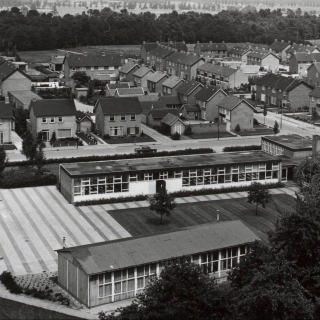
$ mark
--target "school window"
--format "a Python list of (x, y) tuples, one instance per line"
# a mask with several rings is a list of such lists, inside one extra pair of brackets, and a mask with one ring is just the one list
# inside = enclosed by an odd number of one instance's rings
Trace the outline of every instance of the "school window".
[(111, 298), (112, 292), (111, 273), (105, 273), (99, 275), (99, 298), (108, 297), (110, 296)]
[(128, 269), (116, 271), (114, 273), (114, 294), (116, 295), (131, 292), (133, 293), (135, 289), (134, 268), (130, 268)]
[(143, 288), (149, 283), (150, 279), (154, 278), (156, 275), (156, 264), (149, 264), (151, 265), (139, 266), (137, 268), (137, 289), (141, 289)]

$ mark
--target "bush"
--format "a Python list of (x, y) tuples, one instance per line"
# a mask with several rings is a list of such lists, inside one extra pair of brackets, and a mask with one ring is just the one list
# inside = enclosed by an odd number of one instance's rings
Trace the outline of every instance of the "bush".
[[(187, 149), (171, 151), (161, 151), (156, 153), (144, 154), (138, 154), (134, 153), (130, 154), (120, 154), (100, 156), (90, 156), (78, 157), (64, 158), (46, 159), (44, 164), (61, 163), (85, 162), (97, 161), (126, 159), (143, 158), (157, 157), (168, 156), (187, 155), (196, 154), (200, 154), (215, 153), (214, 149), (208, 148), (203, 148), (193, 149), (189, 148)], [(30, 161), (9, 161), (6, 166), (21, 166), (30, 165)]]
[(184, 135), (189, 136), (191, 136), (193, 134), (191, 125), (187, 125), (185, 130)]
[(13, 276), (12, 276), (11, 272), (7, 271), (3, 271), (3, 272), (0, 276), (0, 280), (2, 283), (6, 288), (6, 289), (10, 291), (10, 293), (16, 294), (20, 294), (23, 293), (22, 287), (17, 284), (16, 283)]
[(40, 174), (37, 170), (33, 169), (27, 170), (22, 170), (12, 169), (3, 172), (2, 178), (0, 181), (0, 188), (8, 189), (12, 188), (35, 187), (37, 186), (54, 185), (57, 183), (57, 178), (55, 174), (49, 173)]
[(111, 138), (109, 134), (105, 134), (103, 137), (103, 139), (106, 139), (107, 140)]
[(229, 152), (240, 151), (257, 150), (261, 150), (261, 146), (259, 145), (250, 145), (248, 146), (237, 146), (225, 147), (223, 150), (223, 152)]
[(181, 139), (181, 135), (177, 132), (175, 132), (175, 133), (171, 135), (171, 139), (174, 140), (180, 140)]
[(234, 131), (239, 132), (240, 132), (240, 126), (241, 125), (237, 124), (234, 130)]

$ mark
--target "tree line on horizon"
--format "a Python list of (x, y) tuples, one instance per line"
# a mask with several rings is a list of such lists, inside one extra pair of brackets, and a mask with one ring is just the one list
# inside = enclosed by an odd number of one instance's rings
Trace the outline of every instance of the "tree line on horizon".
[(101, 10), (91, 9), (79, 15), (73, 15), (67, 14), (62, 17), (44, 13), (40, 14), (37, 10), (30, 10), (25, 17), (16, 6), (9, 11), (1, 11), (0, 37), (1, 51), (15, 46), (18, 51), (35, 50), (46, 50), (79, 46), (140, 44), (144, 41), (148, 42), (163, 41), (183, 41), (187, 43), (206, 42), (248, 42), (270, 44), (276, 39), (302, 43), (307, 39), (311, 39), (320, 36), (320, 17), (302, 12), (299, 8), (295, 11), (288, 9), (285, 18), (280, 9), (272, 11), (268, 9), (257, 11), (244, 12), (232, 11), (222, 11), (217, 14), (190, 12), (179, 14), (175, 11), (157, 16), (149, 12), (138, 14), (129, 13), (126, 9), (116, 12), (107, 7)]

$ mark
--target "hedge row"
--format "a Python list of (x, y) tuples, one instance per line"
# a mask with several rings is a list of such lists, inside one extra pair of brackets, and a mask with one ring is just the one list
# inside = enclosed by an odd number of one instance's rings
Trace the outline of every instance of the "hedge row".
[[(86, 156), (80, 157), (62, 158), (46, 159), (44, 164), (61, 163), (85, 162), (95, 161), (112, 160), (143, 158), (157, 157), (168, 156), (187, 155), (196, 154), (215, 153), (214, 149), (208, 148), (203, 148), (193, 149), (189, 148), (184, 150), (166, 151), (162, 151), (151, 154), (134, 154), (136, 153), (126, 154), (107, 155), (101, 156)], [(8, 162), (6, 166), (17, 166), (30, 165), (30, 161), (16, 161), (12, 162)]]
[(225, 147), (223, 150), (223, 152), (227, 152), (242, 151), (257, 150), (261, 150), (261, 145), (251, 145), (247, 146), (237, 146)]
[(3, 172), (0, 181), (0, 188), (7, 189), (15, 188), (32, 187), (51, 185), (55, 185), (57, 182), (57, 177), (54, 173), (49, 173), (39, 174), (37, 170), (33, 169), (27, 170), (20, 170), (12, 169)]
[[(177, 198), (185, 197), (190, 196), (195, 196), (215, 194), (248, 191), (251, 186), (235, 186), (231, 187), (224, 187), (217, 189), (205, 189), (205, 188), (198, 190), (186, 190), (169, 193), (172, 197)], [(75, 203), (76, 206), (85, 206), (98, 205), (116, 203), (128, 202), (148, 200), (149, 196), (145, 195), (136, 195), (138, 196), (123, 197), (104, 199), (95, 200), (81, 201)], [(271, 183), (265, 185), (267, 189), (276, 188), (280, 188), (284, 185), (280, 182), (277, 183)]]

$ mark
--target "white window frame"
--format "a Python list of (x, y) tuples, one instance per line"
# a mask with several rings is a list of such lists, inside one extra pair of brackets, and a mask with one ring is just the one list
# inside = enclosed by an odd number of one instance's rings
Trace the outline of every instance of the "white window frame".
[[(58, 123), (63, 123), (63, 117), (59, 116), (58, 119)], [(60, 121), (60, 119), (61, 119), (61, 120)]]
[(130, 117), (131, 122), (132, 121), (136, 120), (136, 114), (131, 114)]
[(126, 114), (121, 114), (121, 121), (125, 121), (126, 119)]
[[(50, 117), (50, 123), (55, 123), (55, 117)], [(52, 120), (53, 118), (53, 122)]]
[(47, 118), (42, 118), (42, 123), (48, 123), (48, 122)]
[(115, 122), (115, 115), (109, 115), (109, 121), (111, 122)]

